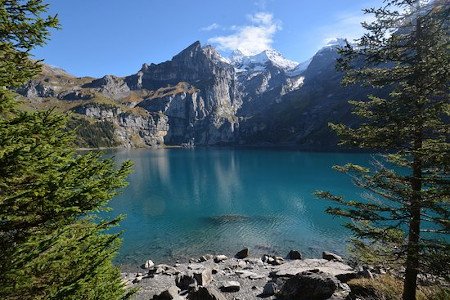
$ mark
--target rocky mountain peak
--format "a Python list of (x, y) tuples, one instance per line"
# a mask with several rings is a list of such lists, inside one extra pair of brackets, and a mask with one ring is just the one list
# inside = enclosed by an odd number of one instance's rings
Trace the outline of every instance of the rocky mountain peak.
[(42, 64), (42, 75), (52, 77), (61, 77), (74, 78), (74, 76), (70, 74), (65, 70), (61, 68), (54, 66), (46, 64)]
[(172, 61), (186, 60), (187, 59), (196, 57), (198, 54), (202, 52), (202, 48), (200, 43), (201, 42), (197, 41), (195, 42), (183, 50), (172, 58)]
[(209, 59), (222, 62), (225, 63), (230, 63), (230, 61), (222, 56), (214, 47), (210, 45), (207, 45), (202, 48), (204, 53)]

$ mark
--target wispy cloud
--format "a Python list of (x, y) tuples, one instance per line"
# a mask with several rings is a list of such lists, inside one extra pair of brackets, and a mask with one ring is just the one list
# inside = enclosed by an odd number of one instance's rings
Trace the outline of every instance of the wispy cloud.
[(248, 55), (256, 54), (264, 50), (272, 48), (273, 37), (277, 31), (281, 30), (281, 22), (275, 19), (271, 13), (264, 12), (260, 12), (255, 14), (247, 16), (249, 24), (241, 26), (242, 25), (234, 25), (229, 29), (234, 32), (228, 35), (211, 37), (208, 42), (216, 45), (220, 50), (240, 50), (243, 54)]
[(345, 38), (350, 42), (356, 39), (361, 37), (364, 32), (364, 30), (360, 24), (365, 21), (369, 22), (373, 20), (372, 16), (363, 14), (363, 12), (354, 12), (350, 13), (346, 12), (342, 12), (337, 14), (334, 21), (332, 25), (323, 26), (318, 28), (318, 34), (321, 38), (321, 46), (322, 46), (337, 38)]
[(201, 28), (200, 30), (203, 31), (211, 31), (217, 29), (219, 29), (221, 26), (220, 25), (216, 23), (213, 23), (209, 25)]

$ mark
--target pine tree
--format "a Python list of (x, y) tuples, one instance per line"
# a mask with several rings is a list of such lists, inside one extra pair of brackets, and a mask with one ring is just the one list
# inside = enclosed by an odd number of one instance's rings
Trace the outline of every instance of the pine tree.
[(59, 27), (56, 16), (47, 16), (47, 5), (41, 0), (0, 0), (0, 299), (120, 299), (127, 296), (117, 267), (113, 266), (112, 260), (120, 244), (120, 235), (104, 232), (118, 223), (118, 219), (102, 220), (94, 213), (106, 209), (105, 205), (125, 183), (125, 179), (131, 168), (129, 161), (116, 170), (112, 159), (102, 159), (100, 153), (78, 154), (74, 149), (74, 133), (66, 129), (66, 117), (50, 111), (26, 112), (19, 110), (12, 89), (25, 83), (40, 72), (41, 63), (30, 58), (30, 51), (35, 47), (44, 45), (49, 35), (49, 29)]
[(354, 249), (377, 255), (389, 255), (405, 266), (403, 300), (416, 299), (417, 275), (421, 272), (431, 273), (441, 271), (448, 278), (450, 248), (448, 243), (450, 191), (450, 161), (449, 126), (450, 108), (448, 82), (450, 77), (449, 48), (449, 4), (445, 1), (387, 0), (382, 8), (366, 8), (365, 12), (374, 16), (375, 21), (362, 24), (367, 32), (354, 44), (348, 44), (342, 48), (338, 66), (345, 73), (344, 84), (360, 84), (392, 91), (386, 98), (371, 96), (361, 101), (350, 101), (354, 112), (361, 120), (360, 125), (351, 128), (341, 124), (330, 124), (341, 138), (341, 144), (374, 150), (381, 154), (374, 156), (372, 166), (362, 166), (351, 164), (334, 167), (339, 171), (350, 174), (357, 186), (366, 190), (361, 199), (352, 200), (327, 192), (317, 192), (319, 197), (333, 201), (338, 205), (327, 209), (328, 213), (352, 219), (346, 226), (352, 230), (355, 236)]

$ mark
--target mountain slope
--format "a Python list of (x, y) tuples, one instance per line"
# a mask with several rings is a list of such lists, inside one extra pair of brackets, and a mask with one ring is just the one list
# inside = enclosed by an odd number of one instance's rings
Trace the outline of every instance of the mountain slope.
[(333, 121), (350, 123), (355, 122), (347, 103), (350, 97), (363, 98), (372, 91), (360, 88), (346, 88), (341, 86), (342, 75), (335, 70), (335, 64), (338, 57), (337, 48), (344, 40), (336, 40), (319, 51), (309, 60), (301, 64), (288, 60), (275, 50), (267, 50), (252, 56), (245, 56), (236, 52), (229, 58), (224, 58), (211, 46), (202, 46), (199, 42), (195, 42), (169, 60), (158, 64), (144, 64), (137, 73), (124, 77), (109, 75), (97, 79), (89, 77), (77, 78), (60, 69), (44, 65), (42, 74), (16, 91), (24, 97), (26, 106), (33, 109), (44, 109), (52, 107), (73, 113), (72, 128), (79, 124), (80, 146), (107, 146), (116, 145), (128, 147), (158, 147), (164, 145), (178, 145), (192, 140), (198, 145), (278, 145), (309, 149), (330, 149), (336, 147), (336, 137), (327, 127), (328, 122)]
[(351, 114), (348, 99), (365, 99), (369, 93), (383, 93), (379, 91), (358, 87), (345, 87), (341, 86), (342, 74), (335, 69), (336, 60), (339, 56), (337, 49), (342, 41), (338, 41), (319, 50), (310, 61), (306, 69), (300, 73), (304, 79), (301, 88), (284, 95), (280, 102), (267, 106), (258, 114), (249, 119), (245, 124), (241, 124), (240, 139), (241, 144), (285, 146), (311, 150), (326, 150), (337, 149), (337, 137), (328, 127), (328, 122), (344, 122), (349, 125), (357, 123), (356, 118)]

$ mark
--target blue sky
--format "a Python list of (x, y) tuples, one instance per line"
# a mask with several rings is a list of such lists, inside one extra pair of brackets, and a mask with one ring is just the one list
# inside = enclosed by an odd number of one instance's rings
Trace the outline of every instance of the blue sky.
[(33, 52), (36, 58), (44, 59), (46, 63), (60, 67), (77, 76), (129, 75), (138, 71), (143, 63), (157, 63), (167, 60), (198, 39), (203, 44), (212, 44), (226, 54), (235, 49), (239, 49), (245, 53), (252, 54), (268, 48), (276, 49), (287, 58), (300, 62), (307, 60), (321, 47), (334, 37), (346, 37), (352, 39), (361, 35), (362, 31), (360, 22), (368, 17), (363, 15), (360, 9), (373, 6), (379, 7), (383, 0), (46, 0), (50, 5), (50, 12), (59, 14), (62, 30), (53, 31), (51, 39), (45, 47), (37, 49)]

